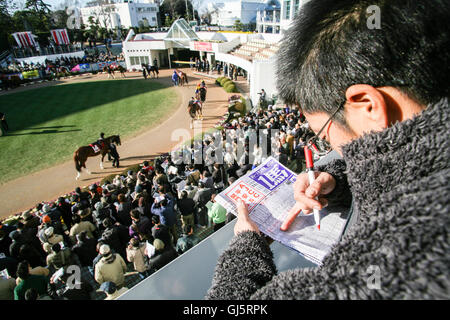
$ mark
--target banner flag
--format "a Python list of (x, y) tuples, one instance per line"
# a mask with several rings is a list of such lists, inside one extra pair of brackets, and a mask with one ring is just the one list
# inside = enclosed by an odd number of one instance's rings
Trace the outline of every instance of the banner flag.
[(34, 39), (34, 35), (30, 32), (17, 32), (12, 34), (16, 42), (20, 48), (29, 47), (34, 47), (37, 45)]
[(70, 42), (68, 34), (66, 29), (53, 29), (55, 30), (51, 30), (51, 34), (56, 45), (66, 45), (70, 44)]

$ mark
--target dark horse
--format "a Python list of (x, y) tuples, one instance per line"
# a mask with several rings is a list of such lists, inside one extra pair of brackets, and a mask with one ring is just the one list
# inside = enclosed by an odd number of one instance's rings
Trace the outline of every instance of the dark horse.
[(197, 102), (193, 100), (190, 100), (189, 103), (188, 108), (188, 112), (191, 118), (190, 128), (192, 129), (193, 127), (193, 123), (196, 117), (197, 117), (197, 121), (201, 117), (202, 120), (203, 118), (201, 105)]
[(121, 145), (120, 135), (114, 135), (104, 139), (101, 148), (96, 152), (92, 146), (83, 146), (79, 148), (75, 151), (74, 156), (75, 167), (78, 172), (76, 179), (77, 180), (79, 179), (81, 171), (83, 167), (90, 173), (85, 164), (88, 157), (92, 157), (97, 156), (101, 154), (102, 155), (101, 159), (100, 164), (101, 169), (104, 169), (103, 164), (103, 160), (105, 156), (109, 151), (110, 149), (109, 145), (112, 143), (116, 143), (117, 145)]
[(147, 64), (146, 66), (147, 72), (150, 77), (153, 75), (153, 78), (158, 78), (159, 76), (159, 72), (158, 67), (154, 66), (150, 66)]

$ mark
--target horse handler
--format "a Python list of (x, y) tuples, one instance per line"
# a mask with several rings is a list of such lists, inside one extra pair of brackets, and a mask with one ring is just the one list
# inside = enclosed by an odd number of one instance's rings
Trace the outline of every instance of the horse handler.
[(6, 120), (6, 115), (4, 113), (0, 112), (0, 117), (1, 125), (0, 132), (0, 136), (3, 135), (7, 134), (6, 133), (9, 129), (9, 127)]
[(119, 168), (119, 161), (120, 157), (117, 151), (116, 145), (113, 143), (110, 144), (110, 149), (109, 154), (113, 159), (112, 166), (118, 168)]

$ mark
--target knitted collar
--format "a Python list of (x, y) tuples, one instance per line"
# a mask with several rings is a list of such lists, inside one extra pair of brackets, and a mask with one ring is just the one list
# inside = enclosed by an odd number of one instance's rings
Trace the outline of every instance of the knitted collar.
[(448, 157), (449, 107), (447, 97), (431, 105), (419, 114), (410, 119), (397, 123), (382, 131), (369, 133), (345, 145), (342, 149), (347, 168), (347, 176), (355, 202), (370, 202), (377, 199), (380, 193), (388, 192), (399, 185), (403, 185), (440, 170), (446, 165), (447, 161), (440, 161), (438, 157)]

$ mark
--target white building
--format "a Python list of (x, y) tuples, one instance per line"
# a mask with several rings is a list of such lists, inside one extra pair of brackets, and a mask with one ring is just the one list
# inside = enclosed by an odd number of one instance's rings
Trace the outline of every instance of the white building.
[(211, 24), (222, 26), (233, 26), (236, 20), (240, 20), (243, 24), (256, 23), (256, 12), (264, 8), (266, 0), (233, 0), (235, 1), (223, 2), (208, 3), (208, 10), (211, 14)]
[(300, 10), (303, 5), (310, 0), (268, 0), (265, 7), (261, 9), (257, 12), (256, 23), (257, 25), (256, 30), (261, 33), (282, 33), (286, 32), (289, 28), (293, 20)]
[(81, 8), (81, 17), (83, 22), (86, 26), (90, 26), (89, 17), (92, 16), (94, 20), (98, 20), (101, 26), (110, 29), (118, 27), (124, 27), (124, 28), (144, 26), (157, 27), (158, 25), (159, 0), (141, 0), (141, 2), (128, 2), (125, 0), (121, 0), (124, 2), (111, 4), (106, 4), (99, 6), (94, 6)]
[(128, 70), (141, 70), (143, 63), (152, 65), (156, 62), (159, 67), (177, 67), (178, 61), (187, 62), (192, 58), (198, 57), (206, 58), (212, 67), (217, 61), (222, 62), (228, 71), (231, 64), (244, 70), (248, 75), (247, 80), (250, 87), (249, 97), (255, 105), (259, 98), (258, 92), (264, 87), (268, 97), (277, 95), (276, 80), (275, 74), (277, 53), (282, 35), (266, 33), (206, 32), (207, 31), (194, 32), (184, 19), (179, 19), (173, 24), (168, 32), (156, 32), (136, 34), (131, 30), (123, 43), (123, 52)]

